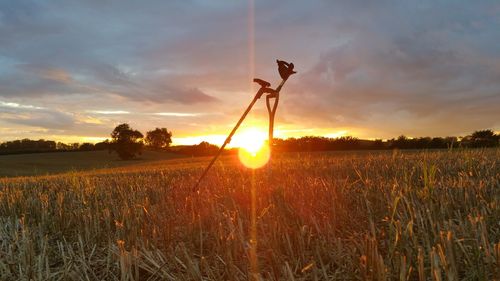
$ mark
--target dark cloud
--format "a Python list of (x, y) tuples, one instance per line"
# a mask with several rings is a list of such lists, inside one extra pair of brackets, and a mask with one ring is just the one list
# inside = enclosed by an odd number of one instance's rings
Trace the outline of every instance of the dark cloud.
[(8, 72), (0, 76), (0, 97), (19, 97), (42, 96), (54, 93), (72, 93), (75, 89), (71, 86), (72, 80), (70, 74), (64, 70), (46, 65), (36, 64), (17, 64), (19, 65), (14, 65), (5, 72)]
[(176, 102), (186, 104), (192, 104), (218, 101), (216, 98), (204, 93), (199, 89), (179, 84), (170, 77), (166, 76), (155, 79), (143, 77), (132, 76), (110, 65), (102, 65), (92, 68), (92, 76), (84, 78), (79, 81), (72, 78), (72, 74), (65, 70), (45, 65), (24, 64), (16, 66), (16, 70), (7, 75), (0, 77), (0, 96), (7, 97), (64, 96), (78, 94), (86, 94), (90, 95), (96, 93), (116, 95), (140, 102), (142, 101), (162, 103), (169, 102)]
[(128, 73), (115, 67), (109, 65), (105, 65), (98, 68), (96, 68), (94, 80), (100, 88), (104, 88), (117, 95), (128, 98), (135, 101), (146, 101), (159, 103), (172, 102), (176, 102), (184, 104), (192, 104), (214, 102), (218, 99), (205, 93), (197, 88), (193, 88), (189, 85), (184, 85), (179, 77), (174, 78), (172, 75), (154, 75), (150, 76), (142, 74), (138, 74)]
[[(117, 95), (137, 101), (160, 102), (199, 103), (215, 101), (217, 99), (204, 93), (193, 85), (179, 85), (169, 74), (157, 75), (158, 67), (150, 67), (156, 64), (157, 58), (144, 59), (142, 54), (165, 41), (175, 40), (178, 25), (172, 25), (173, 20), (186, 21), (184, 17), (176, 16), (175, 11), (186, 11), (188, 6), (175, 3), (157, 3), (157, 6), (139, 5), (133, 1), (125, 2), (82, 3), (74, 1), (66, 1), (61, 5), (35, 3), (25, 5), (16, 3), (2, 3), (0, 22), (0, 47), (0, 74), (0, 97), (22, 97), (42, 95), (63, 96), (78, 94), (106, 94)], [(63, 72), (67, 74), (67, 78), (73, 77), (73, 81), (63, 81), (56, 78)], [(166, 89), (158, 89), (158, 84), (164, 84), (165, 79), (170, 82)], [(165, 69), (172, 68), (168, 61), (163, 61), (161, 67)], [(11, 63), (7, 65), (1, 65), (2, 57), (8, 58)], [(161, 12), (172, 13), (169, 17)]]

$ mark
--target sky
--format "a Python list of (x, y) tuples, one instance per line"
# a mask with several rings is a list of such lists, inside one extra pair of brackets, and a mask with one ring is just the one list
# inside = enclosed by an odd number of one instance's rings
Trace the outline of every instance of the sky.
[[(408, 136), (462, 136), (479, 129), (500, 129), (500, 1), (423, 0), (419, 1), (190, 1), (133, 1), (129, 0), (49, 1), (4, 1), (0, 2), (0, 141), (24, 138), (41, 138), (69, 142), (95, 142), (107, 138), (115, 126), (125, 122), (144, 133), (156, 127), (164, 127), (173, 132), (174, 144), (193, 144), (205, 140), (220, 145), (259, 88), (251, 82), (256, 77), (269, 81), (275, 87), (280, 81), (275, 60), (282, 59), (294, 63), (298, 73), (290, 77), (282, 90), (276, 118), (275, 135), (285, 138), (312, 135), (335, 137), (346, 135), (369, 139)], [(264, 98), (257, 104), (235, 138), (247, 138), (250, 132), (260, 131), (265, 136), (267, 128), (267, 113)]]

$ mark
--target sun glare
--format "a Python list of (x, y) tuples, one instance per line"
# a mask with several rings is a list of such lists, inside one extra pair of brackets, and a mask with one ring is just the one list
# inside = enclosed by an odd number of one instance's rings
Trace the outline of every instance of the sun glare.
[(245, 166), (249, 168), (255, 169), (259, 168), (263, 166), (269, 161), (270, 155), (270, 151), (269, 147), (266, 142), (266, 137), (264, 132), (256, 128), (252, 128), (239, 135), (235, 142), (235, 146), (239, 147), (238, 155), (241, 163)]

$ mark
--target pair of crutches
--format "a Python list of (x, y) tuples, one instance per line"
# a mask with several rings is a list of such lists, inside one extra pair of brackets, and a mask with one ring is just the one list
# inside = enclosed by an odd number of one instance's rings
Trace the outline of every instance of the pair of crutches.
[[(279, 100), (279, 93), (284, 84), (290, 76), (295, 73), (293, 63), (288, 63), (277, 59), (278, 70), (282, 80), (278, 87), (275, 89), (270, 88), (271, 84), (269, 82), (256, 78), (253, 81), (259, 84), (260, 88), (247, 108), (216, 154), (204, 171), (193, 188), (193, 191), (198, 191), (200, 183), (218, 158), (222, 153), (234, 134), (246, 117), (258, 99), (262, 98), (262, 95), (267, 94), (266, 99), (266, 105), (269, 115), (269, 138), (268, 143), (272, 152), (272, 145), (274, 129), (274, 120)], [(274, 99), (274, 102), (271, 107), (271, 100)]]

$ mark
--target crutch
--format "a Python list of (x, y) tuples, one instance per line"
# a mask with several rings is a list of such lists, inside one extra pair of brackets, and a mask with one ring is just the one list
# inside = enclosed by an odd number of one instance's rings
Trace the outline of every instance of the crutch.
[[(253, 99), (245, 111), (216, 154), (209, 164), (205, 169), (195, 185), (192, 190), (193, 192), (199, 190), (199, 185), (202, 180), (206, 175), (217, 159), (222, 153), (234, 134), (246, 117), (258, 99), (260, 99), (263, 94), (268, 94), (268, 98), (270, 96), (276, 97), (275, 103), (273, 107), (275, 113), (277, 105), (277, 101), (279, 96), (279, 92), (286, 81), (290, 75), (296, 73), (293, 69), (293, 63), (289, 64), (283, 61), (277, 60), (279, 73), (283, 80), (280, 84), (275, 90), (269, 87), (272, 85), (268, 82), (261, 79), (255, 78), (253, 81), (259, 84), (261, 87), (258, 91)], [(266, 96), (266, 104), (268, 104), (268, 111), (270, 107), (269, 100)], [(272, 133), (270, 128), (270, 137), (272, 137)], [(273, 116), (273, 123), (274, 121), (274, 114)]]
[[(282, 80), (278, 87), (276, 88), (275, 93), (268, 94), (266, 97), (266, 106), (268, 111), (269, 117), (269, 128), (268, 145), (272, 153), (273, 144), (274, 124), (274, 120), (278, 105), (279, 101), (279, 95), (280, 91), (284, 84), (286, 82), (290, 75), (295, 74), (294, 67), (293, 63), (288, 63), (284, 61), (277, 60), (278, 68), (279, 73), (282, 79)], [(274, 102), (272, 108), (270, 100), (274, 97)]]
[(261, 87), (239, 120), (222, 145), (214, 157), (204, 171), (193, 188), (193, 191), (197, 191), (199, 187), (200, 182), (205, 176), (216, 160), (222, 153), (234, 134), (246, 117), (258, 99), (265, 93), (274, 93), (273, 89), (269, 88), (270, 83), (260, 79), (255, 78), (253, 82), (259, 83)]

